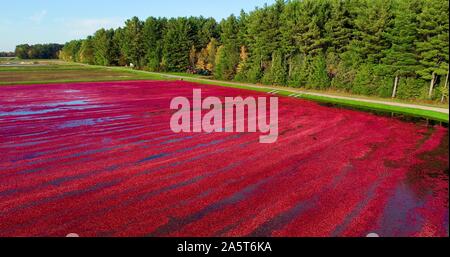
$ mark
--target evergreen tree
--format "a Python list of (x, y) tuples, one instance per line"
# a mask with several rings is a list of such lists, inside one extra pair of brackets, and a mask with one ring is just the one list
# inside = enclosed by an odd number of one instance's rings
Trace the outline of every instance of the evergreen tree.
[(329, 87), (331, 82), (327, 72), (327, 64), (325, 58), (323, 54), (319, 54), (319, 55), (312, 58), (311, 64), (310, 73), (308, 76), (308, 82), (307, 86), (308, 88), (317, 89), (325, 89)]
[[(322, 35), (324, 34), (324, 29), (320, 27), (324, 25), (322, 21), (319, 25), (319, 17), (323, 17), (324, 20), (326, 15), (324, 11), (323, 12), (326, 1), (318, 1), (306, 0), (304, 1), (296, 1), (288, 3), (281, 17), (282, 23), (283, 24), (280, 29), (282, 37), (282, 48), (286, 54), (287, 69), (287, 73), (289, 84), (293, 84), (296, 86), (304, 86), (305, 84), (304, 78), (305, 78), (306, 67), (303, 67), (307, 60), (306, 56), (311, 56), (319, 54), (323, 52), (326, 40)], [(295, 57), (297, 60), (293, 61)]]
[(149, 17), (144, 23), (143, 32), (143, 40), (146, 51), (145, 61), (144, 62), (149, 69), (153, 71), (157, 71), (160, 69), (160, 65), (162, 57), (163, 43), (163, 33), (165, 29), (166, 19), (158, 19), (153, 17)]
[(274, 51), (272, 59), (271, 66), (265, 74), (263, 80), (264, 83), (267, 84), (282, 86), (286, 84), (286, 69), (283, 60), (283, 56), (281, 52), (282, 51)]
[(138, 17), (133, 17), (133, 18), (125, 22), (124, 34), (124, 38), (125, 42), (123, 50), (126, 57), (135, 67), (142, 67), (144, 59), (145, 53), (144, 43), (143, 39), (143, 29), (144, 25), (142, 21), (140, 21)]
[(392, 14), (391, 10), (392, 6), (392, 0), (363, 0), (361, 5), (357, 7), (358, 14), (354, 22), (355, 26), (354, 34), (355, 38), (352, 42), (353, 46), (351, 50), (355, 51), (366, 63), (379, 64), (384, 55), (384, 50), (389, 49), (389, 42), (386, 37), (387, 32), (392, 24)]
[(423, 7), (422, 13), (418, 16), (419, 24), (418, 32), (420, 39), (416, 44), (420, 57), (420, 61), (422, 68), (416, 72), (423, 78), (431, 81), (429, 90), (428, 97), (432, 98), (434, 88), (438, 80), (439, 76), (444, 76), (448, 73), (449, 65), (449, 24), (448, 15), (449, 11), (448, 6), (448, 1), (436, 0), (429, 0)]
[[(264, 6), (266, 8), (258, 9), (247, 18), (251, 21), (248, 25), (248, 35), (251, 36), (249, 43), (251, 66), (260, 66), (259, 68), (263, 73), (269, 70), (271, 65), (273, 53), (281, 48), (281, 33), (280, 29), (281, 25), (281, 18), (285, 5), (284, 1), (278, 0), (273, 6)], [(256, 67), (252, 68), (256, 71)]]
[(300, 87), (306, 87), (309, 80), (309, 74), (311, 74), (311, 56), (307, 56), (302, 54), (299, 54), (293, 57), (293, 68), (291, 76), (289, 77), (288, 84), (289, 85), (293, 87), (299, 88)]
[(28, 59), (28, 53), (30, 49), (30, 45), (26, 44), (21, 44), (23, 45), (17, 45), (15, 49), (15, 56), (19, 58), (20, 59)]
[(384, 51), (385, 56), (382, 60), (382, 63), (386, 65), (387, 71), (385, 75), (391, 75), (395, 77), (394, 81), (394, 85), (392, 93), (392, 98), (396, 97), (399, 82), (402, 77), (414, 76), (418, 64), (417, 60), (417, 56), (414, 45), (417, 39), (416, 37), (417, 33), (416, 29), (417, 25), (416, 16), (413, 9), (417, 2), (411, 1), (400, 0), (396, 9), (394, 23), (393, 27), (388, 32), (386, 36), (391, 44), (390, 48)]
[(125, 55), (125, 33), (123, 28), (119, 28), (115, 30), (113, 40), (113, 47), (117, 53), (114, 62), (115, 63), (120, 66), (124, 66), (128, 65), (129, 61), (128, 61), (126, 56)]
[(218, 42), (215, 38), (211, 38), (209, 43), (206, 48), (207, 58), (206, 70), (210, 71), (211, 73), (214, 69), (214, 67), (216, 59), (216, 55), (218, 46)]
[(99, 65), (108, 66), (112, 64), (116, 58), (117, 53), (115, 50), (113, 40), (114, 34), (114, 30), (110, 30), (100, 29), (95, 33), (93, 37), (94, 55), (95, 64)]
[(355, 75), (355, 77), (351, 88), (351, 92), (357, 94), (370, 95), (372, 94), (374, 90), (372, 89), (373, 85), (374, 72), (372, 64), (362, 64)]
[(237, 37), (238, 31), (238, 22), (237, 18), (233, 14), (231, 16), (221, 22), (220, 26), (221, 28), (221, 36), (222, 44), (219, 48), (216, 57), (215, 77), (219, 79), (232, 80), (234, 77), (236, 72), (236, 68), (239, 62), (239, 46)]
[(169, 20), (167, 26), (167, 30), (164, 35), (163, 42), (163, 54), (162, 63), (165, 70), (172, 71), (185, 71), (189, 66), (189, 55), (191, 48), (193, 42), (190, 40), (189, 33), (191, 29), (188, 19), (184, 18), (178, 18)]
[(335, 69), (332, 74), (333, 78), (331, 84), (332, 87), (338, 90), (351, 91), (356, 74), (360, 68), (364, 61), (358, 53), (351, 48), (339, 55), (337, 59), (335, 58), (328, 61), (330, 62), (332, 61), (336, 63), (330, 65), (334, 65)]
[(197, 36), (198, 40), (197, 39), (196, 46), (200, 49), (206, 48), (207, 46), (210, 42), (212, 38), (218, 38), (219, 36), (219, 30), (218, 25), (215, 19), (211, 18), (206, 18), (208, 19), (201, 19), (200, 22), (199, 28), (197, 32)]
[(238, 34), (237, 41), (238, 39), (238, 44), (240, 47), (245, 46), (247, 49), (248, 45), (248, 40), (247, 42), (248, 36), (248, 29), (247, 27), (249, 23), (249, 17), (247, 13), (243, 10), (241, 10), (240, 15), (238, 19)]
[(81, 63), (90, 64), (94, 64), (95, 62), (94, 49), (94, 45), (93, 40), (91, 36), (88, 36), (82, 43), (80, 48), (79, 55), (79, 60)]
[(352, 38), (352, 17), (351, 17), (349, 5), (348, 6), (349, 1), (333, 0), (331, 2), (331, 12), (330, 17), (326, 23), (325, 28), (326, 42), (329, 48), (328, 51), (340, 54), (346, 51), (349, 44)]
[(82, 41), (83, 40), (73, 40), (67, 43), (66, 43), (60, 53), (59, 58), (65, 61), (72, 62), (78, 62), (79, 60), (79, 52), (81, 47)]

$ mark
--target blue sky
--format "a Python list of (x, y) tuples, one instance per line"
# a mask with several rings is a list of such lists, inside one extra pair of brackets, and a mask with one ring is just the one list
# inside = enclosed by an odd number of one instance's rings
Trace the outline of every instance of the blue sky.
[(276, 0), (127, 0), (78, 0), (74, 1), (68, 0), (17, 0), (13, 1), (2, 1), (0, 19), (0, 51), (13, 51), (17, 44), (26, 43), (32, 44), (41, 43), (63, 43), (73, 39), (84, 38), (102, 27), (109, 28), (122, 26), (125, 20), (133, 16), (144, 19), (150, 16), (161, 17), (196, 16), (202, 15), (206, 17), (213, 17), (219, 20), (233, 13), (238, 15), (240, 10), (251, 11), (257, 6), (262, 6), (266, 3), (271, 4)]

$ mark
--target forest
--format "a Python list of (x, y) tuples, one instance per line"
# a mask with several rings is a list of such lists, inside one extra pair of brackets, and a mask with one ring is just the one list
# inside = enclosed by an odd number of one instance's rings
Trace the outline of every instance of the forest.
[(62, 50), (62, 49), (64, 45), (58, 44), (34, 44), (36, 45), (22, 44), (24, 45), (20, 45), (16, 46), (15, 52), (15, 56), (21, 59), (54, 59), (58, 58), (60, 50)]
[(15, 57), (15, 53), (13, 52), (0, 52), (0, 57)]
[(316, 90), (331, 90), (363, 95), (404, 99), (430, 99), (443, 102), (448, 101), (449, 45), (449, 0), (278, 0), (275, 4), (259, 7), (248, 13), (242, 11), (238, 16), (232, 15), (218, 22), (214, 18), (197, 17), (161, 18), (149, 17), (145, 21), (135, 17), (126, 21), (123, 27), (115, 29), (101, 29), (84, 39), (71, 41), (65, 44), (59, 53), (59, 58), (68, 61), (107, 66), (132, 66), (137, 69), (166, 72), (187, 72), (212, 75), (216, 79), (284, 86)]

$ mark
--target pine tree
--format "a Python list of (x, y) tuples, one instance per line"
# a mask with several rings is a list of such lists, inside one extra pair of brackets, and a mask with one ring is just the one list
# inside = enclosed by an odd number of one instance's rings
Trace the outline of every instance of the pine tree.
[(248, 45), (248, 33), (249, 15), (243, 10), (241, 10), (240, 15), (238, 19), (238, 34), (237, 41), (238, 39), (238, 44), (241, 48), (243, 46), (247, 47)]
[(307, 56), (300, 54), (297, 55), (293, 57), (293, 68), (291, 76), (289, 76), (288, 85), (294, 87), (298, 88), (307, 86), (309, 80), (309, 76), (311, 73), (311, 56)]
[(225, 58), (224, 47), (222, 44), (218, 49), (216, 54), (215, 67), (214, 72), (215, 78), (221, 79), (223, 78), (224, 70), (225, 67), (223, 59)]
[(325, 89), (329, 87), (331, 82), (327, 72), (327, 64), (325, 58), (323, 54), (320, 54), (312, 58), (310, 72), (308, 76), (308, 82), (307, 86), (308, 88), (317, 89)]
[(350, 13), (350, 9), (347, 1), (335, 0), (331, 0), (331, 12), (330, 17), (327, 21), (325, 27), (326, 42), (329, 47), (328, 51), (340, 54), (346, 51), (350, 42), (352, 38), (352, 18)]
[(236, 73), (236, 68), (239, 62), (239, 45), (237, 37), (238, 31), (238, 21), (234, 15), (231, 16), (221, 22), (220, 26), (221, 28), (221, 34), (222, 46), (218, 50), (216, 57), (215, 68), (215, 78), (221, 79), (232, 80)]
[[(297, 86), (303, 86), (307, 83), (304, 80), (304, 74), (306, 71), (306, 67), (297, 66), (306, 64), (306, 56), (310, 56), (319, 54), (323, 52), (326, 40), (322, 35), (323, 33), (321, 26), (324, 24), (318, 24), (321, 16), (327, 16), (322, 11), (324, 8), (326, 1), (318, 1), (307, 0), (303, 1), (296, 1), (288, 3), (281, 17), (282, 25), (280, 29), (281, 35), (282, 48), (286, 55), (288, 83)], [(299, 62), (299, 58), (304, 61)], [(297, 61), (293, 60), (297, 57)]]
[(286, 84), (286, 71), (285, 67), (283, 63), (283, 56), (281, 52), (282, 51), (276, 51), (273, 53), (271, 65), (267, 72), (265, 74), (263, 78), (263, 83), (268, 84), (274, 85), (283, 86)]
[(59, 58), (65, 61), (72, 62), (79, 62), (79, 52), (81, 47), (82, 41), (83, 40), (72, 40), (65, 44), (65, 45), (61, 51), (60, 54)]
[(143, 39), (143, 29), (144, 25), (142, 21), (140, 21), (138, 17), (133, 17), (133, 18), (125, 22), (124, 35), (124, 53), (127, 59), (131, 61), (134, 66), (138, 68), (142, 66), (143, 62), (143, 58), (145, 55), (145, 51)]
[(185, 71), (189, 66), (189, 54), (193, 42), (190, 40), (189, 33), (191, 29), (189, 22), (186, 18), (170, 19), (167, 25), (167, 30), (164, 35), (163, 56), (162, 63), (164, 68), (168, 71)]
[(218, 44), (217, 40), (215, 38), (211, 38), (206, 48), (207, 59), (206, 70), (210, 71), (211, 72), (214, 70), (216, 55)]
[(28, 59), (28, 53), (30, 49), (30, 45), (26, 44), (21, 44), (23, 45), (17, 45), (15, 49), (15, 56), (21, 59)]
[(358, 14), (354, 22), (355, 26), (354, 34), (355, 38), (352, 42), (351, 50), (356, 52), (360, 57), (361, 59), (366, 60), (366, 63), (379, 64), (381, 60), (384, 56), (383, 51), (389, 48), (389, 43), (386, 37), (386, 33), (392, 24), (392, 14), (391, 10), (392, 4), (392, 0), (363, 0), (361, 5), (357, 7)]
[(114, 47), (113, 39), (114, 35), (114, 30), (110, 30), (100, 29), (95, 33), (93, 37), (94, 55), (95, 64), (99, 65), (108, 66), (112, 64), (116, 58), (117, 51)]
[(374, 73), (372, 64), (362, 64), (355, 75), (355, 77), (351, 88), (351, 92), (357, 94), (367, 95), (371, 95), (372, 94), (373, 78), (374, 78), (373, 73)]
[(449, 25), (448, 16), (449, 10), (447, 1), (437, 0), (430, 0), (423, 7), (422, 13), (418, 17), (419, 23), (418, 32), (420, 39), (416, 44), (420, 57), (420, 61), (422, 68), (416, 72), (423, 78), (430, 80), (430, 86), (428, 96), (431, 99), (433, 95), (433, 91), (439, 76), (444, 76), (448, 74), (449, 64)]
[[(251, 37), (249, 41), (249, 45), (251, 60), (251, 66), (256, 66), (259, 65), (259, 69), (264, 73), (265, 71), (270, 69), (272, 55), (275, 51), (280, 49), (281, 43), (281, 34), (280, 30), (281, 24), (281, 16), (285, 6), (284, 1), (280, 0), (277, 0), (273, 6), (265, 6), (265, 8), (254, 10), (256, 11), (249, 16), (250, 23), (248, 25), (248, 33)], [(257, 71), (256, 67), (252, 69)]]
[(79, 53), (79, 59), (81, 63), (89, 64), (93, 64), (95, 63), (94, 48), (93, 40), (91, 36), (89, 36), (82, 42), (81, 47)]
[(394, 82), (394, 86), (392, 92), (392, 98), (396, 97), (398, 87), (401, 77), (414, 76), (418, 64), (416, 51), (415, 50), (414, 43), (417, 39), (416, 37), (417, 33), (416, 28), (417, 26), (416, 15), (413, 8), (417, 3), (413, 1), (400, 0), (396, 10), (393, 28), (389, 30), (386, 36), (392, 46), (383, 52), (386, 57), (382, 59), (382, 63), (387, 67), (387, 76), (391, 75), (395, 77)]
[(313, 55), (311, 56), (319, 55), (323, 50), (323, 46), (325, 41), (326, 40), (321, 37), (321, 32), (319, 27), (317, 24), (317, 17), (313, 17), (313, 18), (310, 23), (306, 26), (307, 29), (305, 33), (304, 32), (301, 39), (302, 43), (301, 52), (306, 55)]
[(287, 62), (288, 68), (288, 78), (291, 79), (294, 67), (294, 57), (298, 54), (300, 50), (298, 46), (298, 39), (296, 35), (302, 33), (302, 29), (305, 23), (303, 19), (306, 18), (306, 15), (300, 15), (302, 4), (302, 3), (298, 1), (294, 1), (287, 4), (284, 11), (280, 17), (281, 21), (280, 33), (281, 35), (281, 43), (283, 51), (286, 55)]
[(218, 25), (215, 19), (211, 18), (204, 19), (203, 20), (201, 16), (199, 24), (200, 22), (199, 28), (197, 32), (197, 45), (198, 49), (206, 48), (207, 46), (210, 42), (212, 38), (218, 38), (219, 36), (219, 30)]
[(144, 63), (150, 70), (155, 71), (159, 71), (162, 57), (163, 39), (163, 32), (165, 29), (166, 19), (159, 19), (151, 17), (145, 21), (143, 29), (143, 37), (144, 45), (146, 50), (146, 54)]
[(117, 53), (117, 58), (114, 62), (118, 64), (120, 66), (126, 66), (131, 61), (127, 59), (127, 58), (125, 54), (125, 33), (123, 28), (119, 28), (115, 30), (113, 40), (114, 49), (116, 49)]

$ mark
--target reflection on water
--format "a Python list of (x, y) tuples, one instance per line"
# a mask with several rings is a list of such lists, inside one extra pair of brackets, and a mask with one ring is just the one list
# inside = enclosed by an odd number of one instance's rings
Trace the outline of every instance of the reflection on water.
[[(426, 225), (424, 219), (422, 210), (430, 209), (434, 205), (448, 207), (448, 184), (449, 176), (448, 172), (449, 166), (448, 156), (449, 152), (449, 137), (448, 130), (441, 140), (439, 146), (430, 151), (427, 151), (416, 156), (421, 161), (412, 166), (406, 175), (406, 179), (399, 184), (392, 196), (388, 200), (380, 226), (380, 234), (387, 236), (407, 236), (421, 230), (421, 227)], [(448, 210), (443, 219), (442, 223), (445, 225), (448, 235)], [(418, 150), (422, 145), (421, 143), (417, 146)], [(436, 132), (431, 129), (430, 134)]]
[(419, 231), (424, 221), (422, 216), (417, 211), (417, 209), (423, 207), (425, 202), (415, 197), (415, 195), (406, 184), (401, 184), (396, 190), (393, 196), (389, 200), (385, 208), (383, 217), (381, 223), (381, 228), (379, 233), (384, 236), (406, 236), (417, 231)]
[(318, 102), (320, 105), (328, 107), (346, 109), (360, 111), (368, 112), (374, 114), (378, 116), (389, 117), (397, 119), (408, 122), (410, 122), (427, 125), (430, 126), (439, 125), (444, 127), (448, 127), (449, 123), (444, 121), (435, 120), (435, 119), (419, 117), (411, 115), (395, 113), (394, 112), (375, 110), (367, 108), (361, 107), (349, 106), (337, 104), (332, 103)]
[(97, 121), (97, 119), (82, 119), (84, 120), (79, 120), (67, 121), (57, 127), (60, 128), (73, 128), (83, 126), (96, 125), (94, 124), (98, 123), (102, 121)]
[(51, 107), (62, 106), (82, 105), (84, 105), (88, 104), (88, 101), (84, 100), (75, 100), (73, 101), (67, 101), (51, 103), (47, 104), (43, 104), (43, 106)]
[(73, 128), (83, 126), (90, 126), (101, 123), (110, 122), (127, 119), (131, 117), (131, 115), (121, 115), (123, 116), (112, 117), (96, 118), (92, 118), (77, 120), (73, 120), (67, 121), (58, 126), (58, 128)]
[[(422, 153), (417, 156), (421, 161), (413, 166), (407, 175), (406, 183), (411, 189), (417, 198), (421, 199), (430, 194), (436, 195), (441, 194), (448, 195), (449, 164), (449, 135), (448, 131), (441, 140), (439, 146), (430, 151)], [(448, 201), (446, 204), (448, 207)]]

